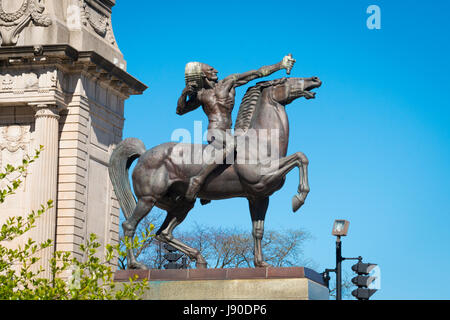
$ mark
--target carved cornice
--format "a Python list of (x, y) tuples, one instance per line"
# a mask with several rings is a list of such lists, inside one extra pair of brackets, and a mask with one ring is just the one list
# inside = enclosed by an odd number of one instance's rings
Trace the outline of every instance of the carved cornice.
[[(36, 26), (42, 26), (47, 27), (52, 24), (52, 20), (47, 15), (43, 14), (45, 7), (41, 2), (41, 0), (0, 0), (0, 31), (2, 43), (0, 44), (3, 46), (16, 46), (20, 33), (31, 20)], [(5, 1), (23, 1), (19, 9), (14, 12), (9, 13), (5, 12), (3, 6)]]
[[(14, 89), (14, 77), (10, 76), (15, 72), (20, 72), (25, 67), (33, 66), (35, 69), (37, 65), (56, 67), (64, 72), (80, 72), (84, 73), (88, 76), (96, 78), (100, 82), (105, 82), (106, 85), (120, 92), (125, 96), (137, 94), (142, 94), (147, 88), (147, 86), (133, 77), (122, 69), (93, 51), (78, 51), (72, 47), (67, 45), (45, 45), (40, 48), (38, 57), (36, 54), (36, 48), (32, 46), (10, 47), (0, 48), (0, 67), (4, 70), (10, 70), (9, 75), (5, 72), (2, 80), (0, 80), (0, 90), (6, 91)], [(57, 82), (50, 87), (57, 87)]]
[[(62, 59), (73, 61), (78, 59), (78, 51), (71, 46), (62, 44), (63, 45), (54, 45), (32, 46), (3, 47), (0, 48), (0, 62), (8, 62), (12, 59), (20, 59), (23, 61), (29, 61), (34, 63), (37, 61), (33, 60), (37, 57), (59, 57)], [(39, 50), (36, 48), (39, 47)]]
[(88, 52), (79, 52), (78, 62), (83, 62), (92, 66), (95, 66), (95, 73), (92, 69), (90, 72), (98, 74), (103, 74), (102, 78), (116, 84), (120, 84), (123, 90), (127, 90), (127, 94), (142, 94), (147, 88), (147, 86), (114, 64), (104, 58), (95, 52), (90, 51)]

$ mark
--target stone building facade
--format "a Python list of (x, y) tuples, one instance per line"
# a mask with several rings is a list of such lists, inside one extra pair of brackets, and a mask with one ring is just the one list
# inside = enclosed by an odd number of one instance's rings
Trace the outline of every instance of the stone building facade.
[(115, 0), (0, 0), (0, 168), (7, 164), (18, 165), (25, 154), (30, 154), (42, 144), (45, 148), (38, 161), (31, 166), (27, 175), (21, 178), (24, 182), (16, 194), (7, 198), (7, 202), (0, 206), (0, 224), (10, 215), (25, 215), (50, 199), (54, 200), (55, 207), (38, 220), (37, 226), (33, 231), (33, 238), (38, 241), (52, 239), (56, 246), (41, 254), (44, 266), (54, 250), (65, 250), (80, 256), (78, 247), (91, 232), (97, 234), (101, 243), (114, 243), (118, 241), (119, 219), (119, 206), (109, 179), (107, 167), (110, 155), (116, 144), (121, 141), (124, 118), (124, 103), (131, 95), (142, 94), (147, 87), (126, 72), (126, 63), (118, 47), (112, 30), (111, 15)]

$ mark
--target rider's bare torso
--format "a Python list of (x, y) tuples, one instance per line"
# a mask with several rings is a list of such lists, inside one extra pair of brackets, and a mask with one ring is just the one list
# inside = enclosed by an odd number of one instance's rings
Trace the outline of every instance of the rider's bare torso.
[(232, 121), (232, 113), (235, 102), (235, 89), (231, 82), (232, 81), (221, 81), (216, 84), (214, 88), (200, 90), (197, 95), (197, 99), (201, 102), (203, 110), (207, 116), (209, 121), (208, 130), (214, 129), (223, 130), (231, 129)]

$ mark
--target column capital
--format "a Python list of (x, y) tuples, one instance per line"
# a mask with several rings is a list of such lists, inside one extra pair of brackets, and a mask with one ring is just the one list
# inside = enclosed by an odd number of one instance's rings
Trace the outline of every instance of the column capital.
[(59, 120), (60, 117), (59, 114), (60, 109), (56, 104), (52, 103), (31, 103), (29, 104), (35, 112), (35, 118), (42, 118), (40, 117), (53, 118)]

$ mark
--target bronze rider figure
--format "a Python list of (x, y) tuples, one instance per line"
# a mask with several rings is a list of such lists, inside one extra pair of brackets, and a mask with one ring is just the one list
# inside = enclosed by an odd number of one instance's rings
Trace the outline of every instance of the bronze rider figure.
[[(203, 110), (207, 116), (209, 121), (208, 130), (208, 139), (209, 145), (219, 151), (223, 152), (223, 161), (235, 150), (235, 146), (234, 137), (231, 136), (230, 131), (232, 123), (232, 112), (235, 102), (235, 88), (246, 84), (255, 79), (264, 77), (282, 69), (286, 69), (288, 75), (295, 62), (290, 54), (283, 58), (281, 62), (254, 70), (238, 74), (233, 74), (221, 80), (218, 79), (217, 75), (218, 71), (214, 68), (206, 64), (198, 62), (190, 62), (186, 65), (185, 72), (185, 78), (186, 86), (183, 90), (177, 104), (176, 114), (181, 115), (190, 112), (202, 106)], [(188, 201), (194, 201), (208, 175), (223, 163), (216, 162), (211, 159), (206, 159), (206, 163), (198, 175), (191, 178), (185, 197)]]

